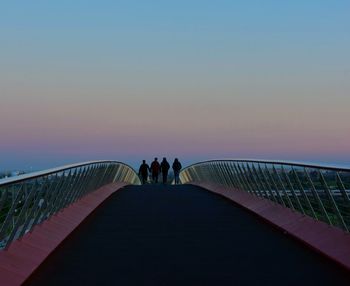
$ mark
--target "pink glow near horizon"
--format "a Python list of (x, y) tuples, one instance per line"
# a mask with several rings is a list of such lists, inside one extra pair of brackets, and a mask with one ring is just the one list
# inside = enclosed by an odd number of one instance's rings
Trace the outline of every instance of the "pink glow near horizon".
[[(345, 154), (349, 151), (350, 135), (348, 131), (347, 110), (341, 106), (326, 110), (321, 106), (298, 109), (275, 105), (267, 106), (260, 105), (258, 110), (253, 104), (251, 111), (247, 105), (241, 111), (239, 107), (243, 103), (235, 102), (234, 98), (228, 100), (223, 104), (216, 105), (196, 103), (172, 103), (172, 105), (143, 104), (139, 106), (118, 104), (118, 97), (112, 98), (108, 101), (100, 103), (98, 97), (94, 101), (87, 104), (82, 103), (69, 105), (58, 102), (52, 105), (42, 104), (38, 101), (34, 104), (22, 102), (22, 106), (15, 112), (2, 113), (0, 125), (4, 135), (0, 144), (12, 152), (24, 150), (44, 150), (48, 152), (79, 153), (90, 152), (105, 153), (112, 152), (116, 149), (129, 152), (154, 154), (158, 151), (183, 154), (212, 154), (247, 153), (280, 154), (284, 152), (290, 155), (297, 154)], [(16, 110), (10, 106), (8, 110)]]

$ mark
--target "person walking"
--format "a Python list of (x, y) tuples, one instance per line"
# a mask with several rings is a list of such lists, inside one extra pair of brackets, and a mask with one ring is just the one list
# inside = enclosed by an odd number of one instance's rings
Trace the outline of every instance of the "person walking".
[(168, 172), (170, 168), (170, 166), (165, 157), (164, 157), (160, 165), (160, 172), (162, 173), (163, 183), (164, 184), (168, 183), (167, 182)]
[(175, 184), (179, 184), (180, 182), (179, 175), (182, 168), (182, 166), (178, 159), (176, 157), (173, 163), (172, 168), (174, 172), (174, 174)]
[(158, 158), (155, 158), (153, 162), (151, 163), (151, 167), (152, 179), (153, 183), (158, 183), (158, 178), (160, 170), (160, 165), (158, 161)]
[(148, 178), (148, 174), (150, 170), (150, 168), (148, 164), (147, 164), (145, 160), (143, 160), (141, 166), (140, 164), (139, 172), (139, 176), (141, 176), (142, 184), (145, 184), (146, 183)]

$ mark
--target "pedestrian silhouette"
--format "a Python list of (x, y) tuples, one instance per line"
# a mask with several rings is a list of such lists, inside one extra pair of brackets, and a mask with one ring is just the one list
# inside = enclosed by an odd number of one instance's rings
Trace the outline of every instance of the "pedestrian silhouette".
[(167, 182), (168, 172), (170, 168), (170, 166), (165, 157), (164, 157), (160, 165), (160, 170), (162, 174), (163, 182), (163, 184), (166, 184)]
[(158, 183), (158, 178), (160, 170), (160, 165), (158, 161), (158, 158), (155, 158), (153, 162), (152, 161), (151, 166), (152, 180), (154, 183)]
[(145, 162), (147, 161), (143, 160), (141, 166), (140, 164), (139, 172), (139, 176), (141, 176), (142, 182), (142, 184), (145, 184), (147, 181), (148, 177), (148, 173), (150, 170), (149, 165)]
[(172, 168), (174, 172), (175, 184), (179, 184), (180, 182), (179, 175), (182, 168), (182, 166), (178, 159), (176, 157), (173, 163)]

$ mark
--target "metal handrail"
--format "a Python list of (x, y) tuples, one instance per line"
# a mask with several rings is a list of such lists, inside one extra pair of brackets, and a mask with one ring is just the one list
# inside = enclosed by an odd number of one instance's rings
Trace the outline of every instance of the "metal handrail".
[(280, 160), (276, 160), (254, 159), (235, 159), (225, 158), (223, 159), (214, 159), (206, 160), (194, 163), (190, 165), (185, 168), (184, 169), (197, 165), (204, 163), (219, 161), (227, 161), (225, 162), (232, 161), (238, 162), (259, 163), (266, 163), (273, 164), (294, 166), (299, 167), (303, 167), (319, 169), (326, 169), (330, 170), (339, 171), (350, 172), (350, 167), (339, 166), (333, 165), (324, 164), (306, 163), (294, 161)]
[(124, 182), (130, 184), (140, 184), (140, 180), (135, 170), (128, 165), (121, 162), (108, 160), (100, 160), (74, 164), (18, 176), (0, 180), (0, 247), (5, 249), (10, 245), (12, 241), (21, 237), (26, 233), (32, 230), (34, 226), (42, 222), (58, 212), (86, 195), (103, 186), (115, 182)]
[(193, 164), (183, 169), (180, 174), (180, 179), (182, 183), (188, 183), (197, 184), (207, 182), (225, 186), (229, 188), (242, 190), (256, 196), (265, 198), (296, 211), (345, 230), (349, 232), (350, 226), (350, 168), (284, 161), (263, 160), (249, 159), (220, 159), (205, 161)]
[(20, 182), (25, 180), (32, 179), (43, 176), (48, 175), (67, 170), (74, 168), (81, 167), (88, 165), (100, 163), (115, 163), (122, 164), (132, 169), (136, 172), (132, 167), (125, 163), (113, 160), (96, 160), (94, 161), (90, 161), (72, 164), (62, 166), (48, 169), (40, 171), (34, 172), (29, 173), (16, 176), (3, 179), (0, 179), (0, 187), (15, 183), (16, 182)]

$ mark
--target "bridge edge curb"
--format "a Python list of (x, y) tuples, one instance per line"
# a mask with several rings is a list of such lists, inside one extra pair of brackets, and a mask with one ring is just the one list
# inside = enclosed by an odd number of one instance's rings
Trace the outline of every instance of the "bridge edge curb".
[(106, 200), (114, 193), (128, 184), (125, 183), (112, 183), (101, 188), (87, 195), (50, 218), (39, 225), (35, 226), (31, 232), (26, 234), (20, 239), (13, 242), (7, 250), (0, 251), (0, 285), (5, 285), (10, 286), (21, 285), (27, 281), (30, 277), (40, 266), (59, 246), (74, 230)]
[(349, 271), (350, 271), (350, 234), (342, 230), (294, 211), (266, 199), (257, 197), (243, 191), (214, 184), (206, 184), (198, 182), (192, 182), (189, 184), (201, 187), (209, 191), (222, 196), (232, 201), (267, 222), (276, 227), (308, 247), (328, 258)]

